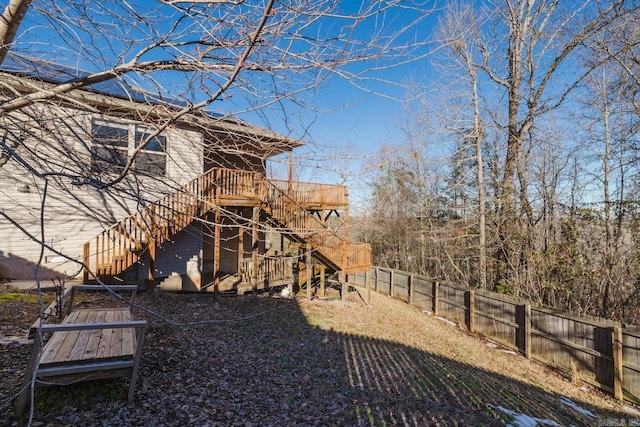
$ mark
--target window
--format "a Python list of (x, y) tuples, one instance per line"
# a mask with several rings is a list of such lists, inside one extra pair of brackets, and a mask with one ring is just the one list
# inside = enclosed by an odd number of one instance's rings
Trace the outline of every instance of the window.
[[(150, 137), (152, 130), (138, 125), (113, 123), (94, 120), (92, 124), (92, 169), (97, 172), (111, 171), (116, 172), (122, 171), (128, 162), (128, 153), (139, 147), (144, 141)], [(164, 175), (166, 171), (166, 135), (157, 135), (150, 140), (144, 148), (136, 156), (132, 170), (151, 175)]]
[[(166, 137), (163, 135), (157, 135), (150, 140), (144, 148), (137, 154), (135, 162), (135, 170), (144, 171), (150, 174), (159, 175), (164, 175), (166, 170)], [(151, 134), (150, 131), (137, 127), (135, 133), (135, 148), (138, 148), (142, 143), (148, 139)]]
[(100, 171), (106, 170), (121, 171), (126, 165), (128, 153), (128, 129), (109, 125), (103, 125), (94, 122), (92, 125), (92, 165), (93, 169)]

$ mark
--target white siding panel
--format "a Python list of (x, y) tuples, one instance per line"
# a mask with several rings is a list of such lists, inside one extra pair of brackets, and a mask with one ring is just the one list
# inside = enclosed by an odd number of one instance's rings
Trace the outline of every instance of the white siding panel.
[(174, 129), (168, 132), (168, 145), (167, 149), (169, 158), (168, 169), (168, 174), (171, 179), (183, 183), (190, 181), (202, 174), (204, 166), (202, 137), (200, 133), (195, 131), (178, 129)]
[(200, 234), (200, 230), (198, 226), (191, 225), (177, 234), (171, 241), (165, 243), (158, 248), (157, 253), (157, 258), (155, 266), (155, 275), (159, 278), (166, 277), (172, 274), (178, 274), (183, 275), (188, 273), (193, 274), (201, 271), (202, 248)]
[[(19, 279), (33, 278), (33, 269), (40, 256), (40, 245), (31, 238), (41, 239), (40, 220), (45, 180), (36, 175), (46, 173), (63, 174), (67, 176), (50, 176), (47, 196), (44, 205), (44, 242), (68, 257), (70, 261), (51, 251), (45, 250), (40, 276), (44, 278), (73, 275), (80, 271), (84, 244), (102, 231), (136, 210), (142, 200), (152, 201), (168, 189), (192, 180), (203, 171), (202, 140), (198, 132), (176, 129), (167, 132), (169, 161), (167, 179), (129, 177), (109, 190), (100, 190), (91, 185), (75, 186), (76, 177), (86, 179), (91, 177), (90, 136), (91, 120), (98, 117), (107, 120), (123, 120), (48, 104), (30, 108), (25, 114), (19, 113), (2, 117), (0, 125), (6, 129), (13, 127), (25, 129), (24, 142), (29, 148), (17, 146), (15, 151), (38, 173), (33, 173), (13, 159), (0, 167), (0, 210), (10, 218), (0, 215), (0, 277)], [(166, 270), (178, 269), (180, 262), (185, 272), (188, 265), (184, 261), (199, 255), (200, 247), (196, 236), (183, 233), (184, 237), (176, 236), (177, 245), (169, 245), (159, 258), (157, 267)], [(192, 266), (200, 261), (190, 260), (190, 270), (198, 269)]]

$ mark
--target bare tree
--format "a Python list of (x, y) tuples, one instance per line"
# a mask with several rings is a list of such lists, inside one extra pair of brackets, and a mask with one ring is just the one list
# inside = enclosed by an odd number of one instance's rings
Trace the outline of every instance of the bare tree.
[(33, 0), (10, 0), (5, 9), (0, 21), (0, 65), (4, 60), (8, 51), (15, 38), (21, 23)]
[[(590, 72), (589, 68), (578, 70), (571, 79), (563, 72), (572, 59), (576, 59), (583, 46), (627, 12), (631, 6), (627, 1), (575, 3), (570, 6), (556, 1), (516, 1), (506, 0), (495, 6), (492, 23), (498, 31), (479, 33), (475, 41), (476, 49), (482, 53), (482, 60), (476, 63), (507, 98), (506, 122), (497, 124), (505, 131), (507, 144), (504, 157), (500, 193), (500, 209), (502, 218), (501, 241), (509, 241), (509, 225), (516, 214), (514, 195), (514, 180), (517, 172), (521, 180), (526, 175), (525, 171), (518, 171), (518, 159), (522, 158), (523, 145), (536, 121), (545, 114), (561, 106), (569, 95)], [(526, 186), (521, 185), (519, 199), (522, 212), (531, 222), (532, 213), (526, 193)], [(512, 264), (507, 246), (505, 265)]]
[(462, 5), (454, 2), (449, 4), (447, 10), (440, 23), (439, 30), (441, 42), (446, 48), (448, 61), (444, 60), (448, 73), (455, 73), (458, 69), (462, 74), (463, 81), (458, 83), (467, 87), (468, 97), (465, 90), (462, 96), (467, 98), (469, 102), (469, 112), (462, 111), (458, 114), (449, 114), (447, 120), (457, 119), (452, 125), (454, 131), (460, 135), (463, 144), (473, 147), (475, 154), (475, 172), (478, 203), (477, 219), (478, 223), (478, 281), (481, 289), (487, 289), (487, 253), (486, 230), (486, 191), (484, 175), (483, 145), (484, 135), (484, 126), (481, 116), (481, 102), (478, 83), (480, 68), (476, 61), (480, 52), (476, 51), (473, 42), (478, 36), (483, 19), (478, 20), (475, 15), (475, 9), (470, 5)]
[[(396, 63), (409, 61), (423, 54), (423, 44), (411, 39), (409, 27), (391, 30), (384, 25), (398, 13), (414, 12), (415, 25), (427, 17), (429, 9), (403, 5), (401, 1), (369, 2), (346, 11), (340, 3), (329, 1), (268, 2), (264, 3), (220, 1), (174, 2), (159, 2), (151, 6), (108, 1), (100, 2), (86, 0), (79, 2), (37, 3), (10, 1), (0, 25), (1, 64), (8, 51), (16, 55), (37, 56), (39, 60), (52, 60), (72, 68), (79, 66), (79, 72), (54, 87), (13, 97), (2, 104), (0, 113), (4, 114), (75, 89), (94, 86), (116, 78), (125, 84), (144, 87), (151, 101), (159, 99), (174, 101), (183, 107), (158, 123), (159, 133), (184, 114), (218, 104), (223, 114), (280, 109), (283, 117), (289, 116), (289, 107), (308, 103), (302, 93), (319, 86), (329, 76), (336, 75), (347, 79), (355, 85), (366, 87), (366, 80), (377, 78), (376, 73)], [(33, 33), (45, 30), (50, 42), (44, 47)], [(348, 67), (354, 63), (360, 63), (357, 73)]]
[[(506, 143), (500, 167), (499, 201), (500, 205), (499, 232), (501, 261), (499, 274), (502, 280), (511, 281), (510, 274), (515, 274), (520, 259), (526, 260), (532, 249), (526, 249), (522, 257), (516, 255), (520, 250), (513, 246), (515, 236), (519, 234), (514, 220), (521, 217), (530, 228), (536, 220), (529, 198), (528, 166), (526, 141), (530, 140), (534, 125), (540, 118), (563, 105), (568, 96), (592, 70), (588, 67), (582, 68), (570, 78), (564, 73), (568, 64), (577, 58), (582, 48), (628, 11), (631, 6), (624, 1), (566, 5), (556, 1), (514, 1), (506, 0), (481, 11), (461, 8), (455, 9), (449, 14), (462, 20), (465, 15), (469, 25), (460, 26), (452, 17), (444, 28), (459, 28), (459, 36), (445, 39), (469, 74), (482, 82), (483, 103), (495, 127), (504, 131)], [(496, 93), (504, 96), (506, 103), (504, 111), (497, 100)], [(469, 20), (475, 14), (483, 17), (483, 21)], [(474, 103), (473, 98), (478, 92), (470, 91), (470, 104)], [(531, 232), (524, 232), (522, 236), (530, 236)]]
[(631, 252), (627, 226), (632, 209), (629, 208), (631, 195), (629, 182), (637, 172), (634, 140), (639, 127), (638, 117), (634, 111), (633, 97), (629, 97), (624, 85), (620, 85), (621, 77), (626, 77), (625, 71), (615, 62), (608, 62), (605, 66), (601, 66), (587, 80), (589, 90), (582, 101), (581, 117), (586, 141), (586, 152), (591, 155), (585, 158), (585, 173), (590, 177), (599, 195), (592, 203), (597, 212), (601, 212), (602, 224), (597, 234), (603, 235), (595, 249), (599, 252), (594, 256), (593, 270), (598, 278), (597, 283), (593, 283), (603, 316), (609, 316), (619, 311), (621, 303), (628, 291), (624, 289), (626, 280), (625, 265)]
[[(0, 165), (13, 161), (41, 183), (56, 178), (55, 187), (70, 192), (75, 188), (113, 189), (136, 199), (140, 184), (131, 173), (139, 155), (164, 132), (168, 132), (180, 121), (201, 130), (201, 114), (214, 115), (230, 123), (247, 113), (270, 122), (278, 116), (283, 120), (278, 127), (294, 134), (291, 140), (305, 135), (308, 124), (293, 125), (291, 110), (311, 106), (314, 97), (304, 94), (318, 88), (330, 77), (342, 78), (366, 90), (369, 81), (379, 81), (381, 73), (398, 63), (406, 63), (424, 56), (426, 42), (416, 42), (412, 32), (429, 14), (431, 5), (407, 5), (398, 0), (364, 2), (355, 7), (334, 1), (250, 2), (219, 1), (101, 2), (91, 0), (50, 2), (12, 1), (7, 4), (0, 25), (0, 67), (18, 72), (25, 70), (42, 80), (38, 83), (21, 80), (20, 90), (16, 90), (16, 81), (0, 81), (2, 100), (0, 107)], [(74, 95), (78, 89), (107, 92), (114, 88), (124, 98), (147, 103), (147, 107), (138, 109), (139, 118), (151, 127), (117, 174), (97, 174), (85, 162), (92, 148), (86, 143), (88, 135), (76, 133), (69, 127), (62, 133), (65, 125), (58, 107), (68, 104), (94, 113), (98, 107)], [(262, 158), (250, 161), (251, 166), (264, 171), (264, 161), (274, 152), (259, 138), (248, 141), (230, 132), (215, 148), (241, 160), (248, 151), (261, 154)], [(408, 12), (413, 19), (409, 24), (393, 30), (386, 22)], [(56, 143), (41, 144), (46, 150), (32, 150), (26, 142), (44, 138)], [(168, 188), (178, 188), (177, 182), (165, 182)], [(84, 150), (84, 156), (75, 155), (75, 149)]]

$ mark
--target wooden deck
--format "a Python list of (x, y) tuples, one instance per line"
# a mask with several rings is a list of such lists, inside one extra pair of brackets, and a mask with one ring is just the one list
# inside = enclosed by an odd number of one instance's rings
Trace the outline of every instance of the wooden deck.
[[(60, 324), (49, 324), (39, 325), (35, 332), (31, 356), (25, 375), (22, 388), (16, 404), (16, 414), (20, 415), (28, 405), (31, 385), (35, 376), (35, 386), (61, 384), (59, 385), (73, 384), (74, 382), (124, 376), (130, 378), (128, 401), (132, 402), (137, 380), (137, 375), (144, 339), (146, 320), (134, 321), (130, 308), (101, 308), (72, 310), (73, 297), (69, 304), (69, 313)], [(136, 286), (117, 286), (119, 290), (135, 291)], [(101, 286), (92, 286), (96, 290), (101, 290)], [(88, 286), (77, 286), (84, 289)], [(45, 342), (45, 338), (50, 335), (49, 339)]]
[[(130, 328), (113, 328), (109, 329), (99, 329), (73, 330), (54, 334), (44, 347), (40, 365), (53, 365), (74, 363), (87, 360), (107, 360), (125, 358), (132, 358), (135, 353), (136, 341), (134, 330)], [(127, 309), (89, 309), (74, 311), (63, 320), (62, 324), (94, 324), (127, 323), (133, 321), (131, 311)]]
[[(84, 277), (85, 284), (90, 280), (89, 270), (104, 280), (117, 276), (139, 261), (141, 252), (148, 248), (150, 261), (149, 269), (151, 282), (157, 246), (169, 240), (198, 218), (210, 212), (219, 212), (221, 207), (254, 207), (254, 217), (267, 217), (266, 221), (282, 229), (289, 240), (301, 243), (309, 243), (315, 257), (332, 270), (348, 274), (371, 269), (370, 244), (350, 242), (348, 238), (348, 193), (346, 187), (307, 183), (268, 180), (263, 174), (251, 171), (213, 168), (179, 189), (125, 218), (85, 244), (84, 253), (85, 272)], [(330, 214), (344, 208), (344, 223), (334, 229), (326, 221)]]

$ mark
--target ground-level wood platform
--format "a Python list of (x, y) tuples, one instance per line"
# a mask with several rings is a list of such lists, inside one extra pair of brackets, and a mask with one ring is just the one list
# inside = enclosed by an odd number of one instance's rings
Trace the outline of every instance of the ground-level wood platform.
[[(130, 378), (128, 401), (133, 400), (143, 343), (146, 324), (145, 320), (134, 320), (130, 308), (104, 308), (72, 310), (70, 305), (70, 311), (60, 324), (48, 324), (40, 325), (35, 333), (31, 356), (16, 407), (16, 414), (20, 415), (28, 405), (31, 392), (31, 386), (72, 384), (78, 381), (83, 381), (124, 376)], [(46, 336), (50, 338), (45, 343)]]

